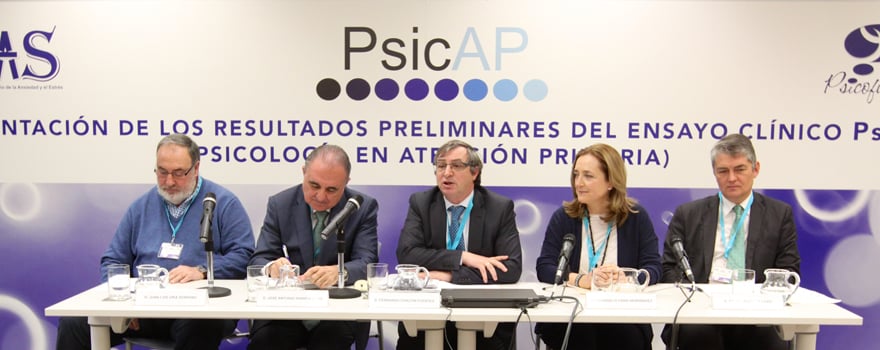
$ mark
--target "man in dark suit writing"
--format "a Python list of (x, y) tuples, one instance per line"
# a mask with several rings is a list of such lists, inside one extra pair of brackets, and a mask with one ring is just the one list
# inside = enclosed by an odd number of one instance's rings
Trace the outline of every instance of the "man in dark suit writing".
[[(377, 261), (377, 219), (378, 205), (375, 199), (346, 187), (350, 178), (351, 164), (348, 156), (342, 148), (328, 144), (317, 148), (309, 154), (303, 167), (303, 184), (292, 187), (269, 198), (267, 211), (254, 254), (250, 261), (251, 265), (265, 265), (269, 276), (278, 276), (280, 266), (294, 264), (300, 266), (304, 272), (302, 278), (320, 288), (326, 288), (338, 284), (338, 264), (343, 264), (345, 284), (366, 278), (366, 265)], [(362, 329), (355, 321), (254, 320), (248, 349), (330, 349), (349, 348)], [(349, 199), (361, 194), (363, 200), (359, 209), (348, 217), (344, 227), (345, 236), (344, 261), (338, 261), (335, 236), (325, 240), (319, 235), (330, 219), (342, 211)]]
[[(719, 141), (712, 149), (711, 155), (713, 170), (720, 192), (715, 195), (684, 204), (678, 207), (669, 225), (664, 247), (663, 262), (663, 282), (679, 282), (684, 276), (678, 267), (672, 244), (673, 239), (680, 238), (691, 263), (695, 281), (699, 283), (728, 283), (733, 270), (745, 268), (756, 270), (757, 283), (763, 282), (763, 271), (768, 268), (781, 268), (799, 273), (800, 258), (797, 245), (797, 235), (791, 208), (788, 204), (754, 192), (752, 188), (760, 169), (753, 146), (748, 138), (740, 134), (731, 134)], [(744, 325), (680, 325), (678, 339), (678, 349), (786, 349), (789, 344), (779, 338), (773, 328)], [(672, 328), (667, 325), (662, 334), (663, 340), (668, 344), (672, 335)]]
[[(500, 283), (515, 283), (519, 280), (522, 269), (522, 253), (512, 200), (490, 191), (481, 186), (482, 162), (475, 149), (463, 141), (455, 140), (446, 143), (437, 150), (434, 165), (437, 186), (426, 191), (413, 194), (409, 200), (409, 210), (398, 242), (397, 255), (399, 263), (416, 264), (428, 268), (432, 279), (459, 284)], [(485, 338), (482, 332), (477, 333), (478, 349), (507, 349), (514, 333), (513, 324), (501, 323), (492, 338)], [(418, 337), (409, 337), (401, 323), (399, 327), (398, 349), (424, 349), (424, 335), (421, 331)], [(453, 345), (456, 340), (456, 329), (451, 323), (447, 323), (447, 337)]]

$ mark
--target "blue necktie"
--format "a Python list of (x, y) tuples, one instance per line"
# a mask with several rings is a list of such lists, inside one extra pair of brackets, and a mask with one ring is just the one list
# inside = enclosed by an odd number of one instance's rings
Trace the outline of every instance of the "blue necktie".
[(461, 216), (465, 209), (466, 208), (462, 206), (456, 205), (452, 206), (448, 209), (451, 220), (448, 228), (450, 236), (453, 241), (458, 240), (458, 244), (455, 248), (455, 250), (464, 250), (464, 242), (463, 235), (463, 229), (459, 233), (459, 228), (461, 224)]
[[(743, 225), (735, 233), (735, 238), (734, 243), (729, 253), (727, 268), (732, 270), (745, 268), (745, 242)], [(733, 209), (735, 213), (735, 218), (731, 230), (732, 231), (736, 229), (736, 225), (741, 221), (744, 208), (737, 204)]]

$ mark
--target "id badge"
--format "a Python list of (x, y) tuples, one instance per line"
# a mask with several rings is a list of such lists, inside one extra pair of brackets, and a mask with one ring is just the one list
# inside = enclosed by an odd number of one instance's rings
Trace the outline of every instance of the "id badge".
[(172, 259), (177, 260), (179, 259), (183, 248), (183, 244), (177, 243), (167, 242), (163, 242), (158, 256), (160, 258)]
[(727, 284), (731, 283), (732, 275), (732, 270), (725, 268), (719, 268), (713, 269), (710, 278), (710, 283), (720, 283)]

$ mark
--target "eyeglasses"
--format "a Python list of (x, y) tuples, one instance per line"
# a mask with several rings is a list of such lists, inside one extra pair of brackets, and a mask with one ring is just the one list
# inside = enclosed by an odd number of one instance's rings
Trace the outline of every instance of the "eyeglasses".
[(180, 169), (172, 171), (168, 171), (164, 169), (160, 168), (154, 169), (154, 173), (161, 178), (166, 178), (170, 174), (174, 178), (178, 178), (176, 179), (182, 178), (186, 176), (194, 169), (195, 163), (189, 169), (185, 171)]
[(458, 172), (462, 171), (470, 166), (471, 164), (458, 161), (455, 161), (451, 163), (442, 162), (438, 162), (435, 166), (435, 172), (440, 172), (444, 171), (448, 167), (452, 167), (453, 171)]

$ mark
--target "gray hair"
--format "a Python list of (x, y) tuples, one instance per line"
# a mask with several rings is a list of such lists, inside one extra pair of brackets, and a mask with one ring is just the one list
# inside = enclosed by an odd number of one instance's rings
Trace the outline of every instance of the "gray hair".
[(745, 156), (754, 168), (756, 164), (756, 154), (752, 144), (749, 138), (741, 134), (730, 134), (721, 139), (711, 150), (710, 155), (713, 169), (714, 168), (716, 158), (718, 154), (724, 154), (732, 156)]
[(198, 145), (188, 136), (183, 134), (170, 134), (161, 139), (158, 144), (156, 151), (158, 152), (159, 148), (167, 144), (172, 144), (182, 146), (187, 148), (192, 161), (191, 165), (195, 165), (200, 159), (200, 153)]

